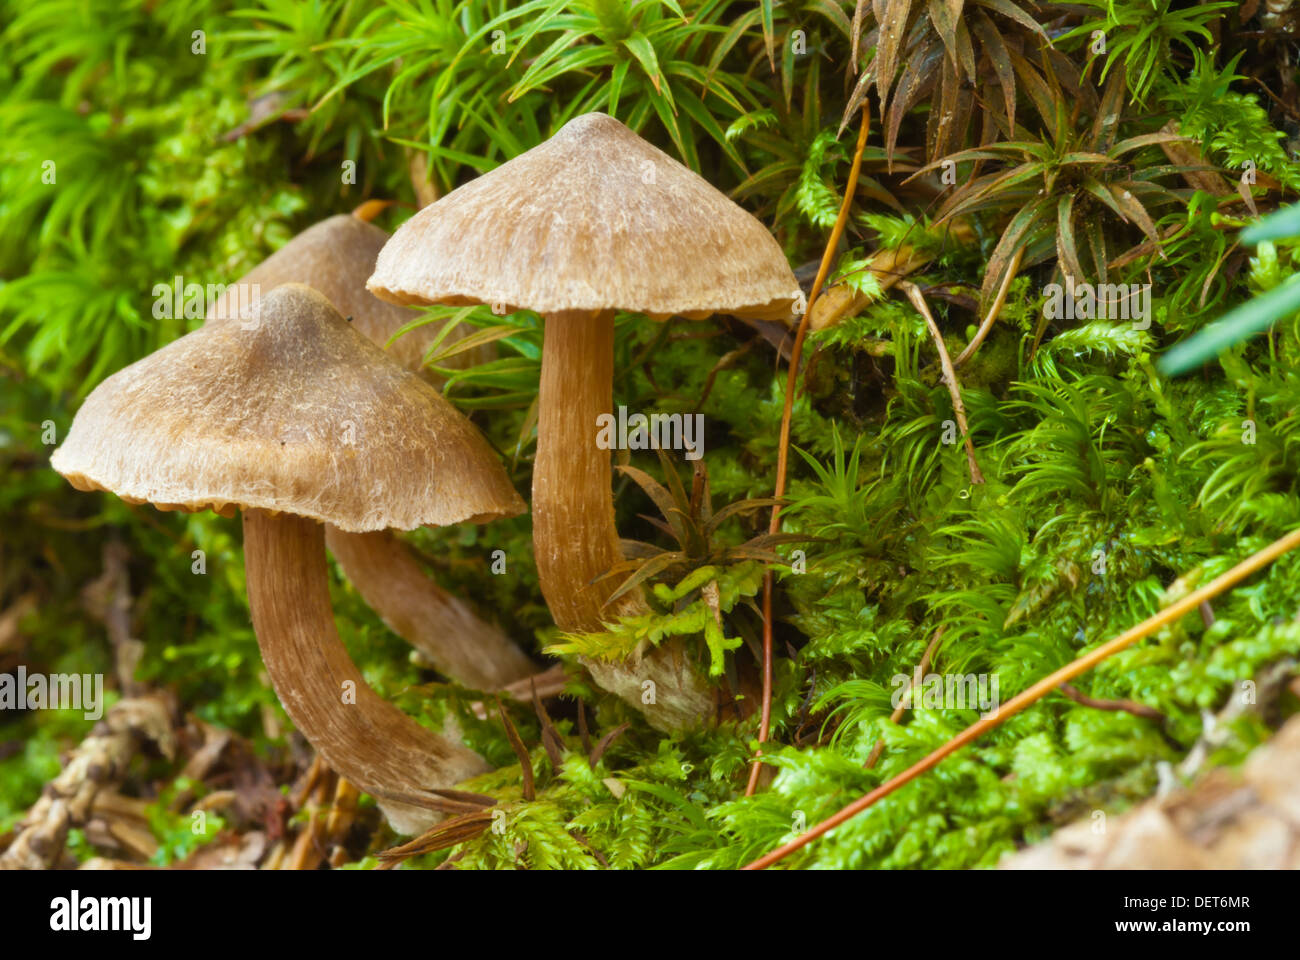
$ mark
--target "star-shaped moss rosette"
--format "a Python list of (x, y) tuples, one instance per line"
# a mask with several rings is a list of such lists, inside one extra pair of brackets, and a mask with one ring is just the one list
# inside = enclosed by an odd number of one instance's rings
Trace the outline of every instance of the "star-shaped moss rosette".
[(649, 613), (623, 617), (605, 633), (574, 633), (564, 642), (550, 648), (551, 652), (610, 658), (638, 655), (668, 636), (702, 635), (709, 651), (709, 675), (720, 678), (725, 670), (725, 653), (741, 646), (741, 638), (726, 636), (723, 618), (737, 603), (754, 595), (760, 587), (764, 567), (787, 562), (771, 548), (779, 545), (811, 541), (817, 538), (797, 533), (760, 534), (736, 545), (718, 536), (723, 523), (781, 502), (773, 498), (754, 498), (733, 502), (715, 511), (704, 461), (695, 461), (691, 491), (687, 492), (675, 465), (663, 451), (658, 451), (667, 487), (642, 470), (627, 465), (618, 468), (644, 491), (661, 513), (663, 520), (641, 514), (642, 518), (675, 540), (677, 549), (665, 549), (646, 542), (624, 539), (619, 543), (626, 558), (598, 579), (619, 583), (612, 595), (614, 599), (647, 584), (660, 608)]

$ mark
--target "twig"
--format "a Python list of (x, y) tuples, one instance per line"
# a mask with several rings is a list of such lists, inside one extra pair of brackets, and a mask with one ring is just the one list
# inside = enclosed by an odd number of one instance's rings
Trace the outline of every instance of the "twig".
[[(793, 733), (793, 741), (797, 747), (803, 745), (802, 732), (809, 724), (809, 713), (816, 690), (817, 673), (815, 665), (810, 665), (810, 679), (807, 693), (802, 701), (799, 713), (797, 717), (798, 722)], [(793, 653), (790, 659), (794, 659)]]
[(584, 754), (590, 755), (592, 747), (590, 739), (584, 702), (582, 698), (578, 696), (577, 701), (577, 715), (579, 735)]
[(146, 742), (153, 742), (168, 760), (174, 758), (176, 747), (172, 718), (174, 705), (170, 697), (161, 693), (119, 700), (71, 754), (59, 775), (47, 784), (40, 798), (14, 829), (14, 838), (0, 857), (0, 869), (46, 869), (60, 866), (69, 829), (85, 827), (92, 819), (97, 797), (114, 792), (117, 785), (126, 777), (131, 760)]
[(420, 836), (399, 846), (378, 853), (379, 869), (392, 869), (411, 857), (444, 849), (477, 837), (492, 826), (494, 810), (484, 809), (442, 821)]
[[(533, 688), (541, 698), (546, 699), (561, 696), (568, 680), (563, 664), (556, 664), (546, 669), (509, 683), (491, 692), (521, 703), (530, 702)], [(483, 720), (488, 716), (488, 707), (481, 701), (475, 701), (470, 704), (470, 709), (478, 719)]]
[(723, 370), (731, 367), (756, 344), (756, 340), (751, 338), (741, 346), (727, 353), (717, 361), (709, 373), (704, 384), (700, 395), (691, 413), (698, 413), (711, 392), (719, 373)]
[(591, 769), (595, 770), (602, 756), (611, 743), (626, 730), (629, 728), (630, 724), (625, 722), (614, 728), (604, 735), (589, 755), (589, 764)]
[(581, 830), (575, 830), (570, 831), (570, 835), (592, 854), (595, 859), (606, 869), (610, 868), (609, 860), (586, 839)]
[(987, 314), (975, 336), (955, 361), (955, 365), (962, 365), (973, 355), (991, 330), (1004, 305), (1012, 281), (1018, 272), (1025, 248), (1021, 247), (1013, 254), (1006, 273)]
[(972, 483), (983, 484), (985, 481), (976, 459), (973, 443), (970, 437), (960, 387), (953, 364), (949, 357), (940, 331), (919, 288), (908, 280), (898, 285), (907, 295), (915, 307), (924, 317), (940, 358), (944, 378), (950, 394), (957, 423), (964, 440)]
[(1163, 722), (1167, 719), (1164, 714), (1152, 707), (1129, 700), (1106, 700), (1093, 698), (1083, 694), (1075, 687), (1067, 683), (1062, 683), (1059, 688), (1062, 694), (1071, 700), (1085, 706), (1101, 710), (1127, 712), (1137, 716)]
[(558, 771), (562, 766), (562, 752), (564, 748), (563, 742), (538, 694), (536, 684), (532, 683), (532, 696), (534, 708), (541, 725), (542, 741), (553, 770)]
[[(945, 631), (945, 627), (940, 627), (935, 633), (927, 647), (920, 662), (916, 668), (908, 689), (904, 691), (904, 697), (889, 719), (892, 724), (897, 724), (907, 708), (907, 694), (908, 690), (919, 688), (934, 652)], [(864, 765), (865, 770), (873, 768), (883, 751), (886, 741), (881, 737), (877, 741)]]
[(371, 222), (386, 208), (392, 205), (394, 201), (378, 199), (369, 199), (357, 206), (352, 212), (353, 216), (365, 222)]
[(510, 744), (520, 762), (522, 779), (522, 792), (524, 800), (532, 802), (535, 798), (534, 773), (530, 756), (498, 695), (496, 699), (496, 705)]
[(863, 811), (937, 765), (945, 758), (1034, 703), (1066, 682), (1085, 672), (1110, 656), (1131, 646), (1141, 639), (1174, 622), (1203, 602), (1221, 594), (1291, 550), (1300, 545), (1300, 527), (1249, 557), (1205, 586), (1190, 593), (1146, 620), (1039, 681), (1004, 705), (983, 717), (911, 767), (811, 828), (794, 840), (745, 866), (746, 870), (763, 869), (774, 864)]
[[(869, 105), (864, 101), (861, 124), (845, 192), (836, 222), (826, 245), (807, 305), (798, 327), (789, 363), (779, 442), (775, 497), (779, 502), (785, 492), (789, 442), (793, 403), (803, 345), (813, 308), (829, 273), (835, 252), (848, 220), (855, 193), (870, 124)], [(773, 675), (772, 608), (773, 577), (769, 568), (764, 576), (763, 617), (763, 683), (759, 744), (766, 742), (770, 732)], [(753, 761), (745, 795), (752, 795), (756, 789), (761, 768), (761, 745)], [(779, 532), (780, 503), (773, 507), (769, 529), (770, 535)]]
[(1200, 612), (1204, 626), (1208, 629), (1214, 625), (1216, 618), (1212, 606), (1207, 602), (1200, 605)]

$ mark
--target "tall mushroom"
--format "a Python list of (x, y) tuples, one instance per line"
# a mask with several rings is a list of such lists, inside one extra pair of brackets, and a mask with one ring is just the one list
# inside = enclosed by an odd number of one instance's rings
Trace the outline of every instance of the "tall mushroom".
[[(351, 534), (327, 525), (325, 533), (327, 547), (357, 591), (393, 631), (413, 645), (437, 671), (474, 689), (496, 690), (537, 672), (529, 657), (497, 626), (478, 617), (466, 603), (426, 577), (410, 550), (391, 531)], [(432, 323), (387, 343), (416, 314), (370, 295), (364, 285), (389, 234), (359, 217), (347, 214), (330, 217), (304, 230), (246, 274), (215, 301), (208, 315), (209, 323), (239, 319), (239, 313), (254, 305), (258, 297), (287, 282), (305, 283), (324, 295), (360, 332), (384, 349), (395, 361), (438, 385), (422, 365), (426, 350), (439, 328)], [(447, 345), (464, 335), (458, 331), (449, 331)], [(468, 361), (474, 356), (472, 350), (454, 359)]]
[(109, 490), (131, 503), (149, 502), (162, 509), (244, 511), (245, 561), (251, 613), (267, 670), (286, 712), (328, 764), (379, 801), (396, 830), (414, 833), (435, 821), (433, 789), (445, 788), (488, 768), (478, 755), (416, 723), (369, 689), (339, 638), (331, 613), (322, 524), (353, 532), (484, 521), (520, 513), (524, 506), (486, 442), (431, 386), (399, 366), (345, 322), (324, 296), (301, 284), (285, 284), (263, 295), (248, 322), (208, 324), (111, 376), (90, 394), (50, 463), (79, 490)]
[[(799, 286), (778, 244), (763, 225), (708, 183), (607, 115), (593, 112), (573, 119), (548, 141), (449, 193), (408, 220), (381, 251), (369, 288), (380, 297), (399, 304), (488, 304), (499, 310), (531, 309), (546, 317), (533, 488), (534, 549), (542, 592), (558, 625), (569, 630), (598, 631), (614, 615), (643, 609), (644, 600), (631, 594), (608, 610), (605, 603), (617, 584), (592, 582), (620, 560), (611, 489), (611, 452), (597, 446), (597, 417), (611, 412), (615, 310), (638, 312), (660, 321), (679, 314), (696, 320), (718, 312), (754, 319), (789, 320)], [(674, 727), (709, 709), (712, 700), (698, 671), (682, 672), (680, 651), (657, 650), (658, 675), (679, 686), (661, 693), (649, 720)], [(639, 707), (641, 690), (634, 673), (588, 662), (597, 680)]]

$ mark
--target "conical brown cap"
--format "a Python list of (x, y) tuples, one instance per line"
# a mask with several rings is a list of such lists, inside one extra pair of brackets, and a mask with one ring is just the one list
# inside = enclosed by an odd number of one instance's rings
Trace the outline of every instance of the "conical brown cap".
[(522, 512), (525, 507), (488, 444), (474, 427), (422, 379), (403, 369), (344, 320), (323, 295), (301, 284), (285, 284), (261, 296), (249, 321), (228, 320), (204, 326), (106, 379), (87, 399), (50, 463), (77, 488), (110, 490), (129, 502), (148, 502), (165, 509), (230, 511), (241, 506), (297, 514), (354, 532), (489, 520)]
[(679, 314), (698, 318), (719, 312), (760, 319), (789, 320), (799, 286), (777, 242), (761, 223), (701, 178), (606, 114), (590, 113), (571, 120), (553, 138), (446, 195), (405, 222), (382, 250), (368, 288), (378, 296), (396, 303), (486, 304), (550, 314), (562, 311), (626, 310), (663, 318)]
[[(305, 283), (323, 294), (362, 334), (382, 346), (405, 325), (418, 318), (419, 314), (378, 298), (366, 290), (366, 282), (373, 271), (379, 253), (390, 237), (384, 230), (357, 217), (341, 213), (312, 225), (247, 273), (214, 303), (206, 318), (210, 321), (237, 317), (241, 306), (255, 302), (254, 291), (262, 295), (287, 282)], [(421, 371), (425, 353), (441, 326), (433, 322), (404, 334), (386, 348), (386, 352), (407, 369)], [(445, 342), (447, 346), (474, 330), (469, 328), (453, 330)]]

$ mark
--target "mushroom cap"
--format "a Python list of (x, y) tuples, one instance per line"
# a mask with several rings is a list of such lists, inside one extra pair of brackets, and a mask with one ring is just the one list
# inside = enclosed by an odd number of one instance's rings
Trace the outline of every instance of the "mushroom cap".
[(107, 489), (130, 502), (188, 511), (211, 509), (229, 515), (237, 507), (289, 513), (323, 521), (350, 532), (486, 521), (526, 509), (485, 438), (430, 385), (397, 364), (347, 323), (321, 293), (295, 282), (262, 294), (249, 321), (212, 322), (107, 378), (88, 397), (50, 463), (79, 490)]
[(626, 310), (662, 319), (679, 314), (697, 319), (719, 312), (748, 318), (790, 321), (799, 286), (783, 253), (764, 225), (694, 173), (604, 113), (588, 113), (572, 120), (549, 140), (455, 190), (416, 214), (397, 230), (381, 252), (368, 288), (381, 298), (400, 304), (487, 304), (507, 310), (528, 309), (547, 314), (569, 311)]
[[(418, 318), (418, 314), (377, 298), (366, 290), (366, 282), (373, 270), (379, 253), (390, 237), (384, 230), (355, 216), (341, 213), (312, 225), (253, 268), (217, 299), (207, 314), (208, 323), (236, 317), (241, 307), (255, 302), (254, 289), (260, 295), (288, 282), (304, 283), (323, 293), (342, 315), (351, 318), (356, 329), (382, 347), (403, 326)], [(409, 331), (384, 349), (405, 368), (422, 373), (423, 357), (442, 324), (432, 323)], [(447, 346), (474, 330), (453, 331), (445, 342)], [(243, 291), (236, 291), (237, 285), (244, 285)]]

